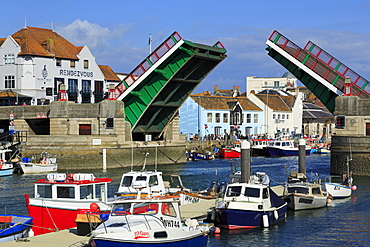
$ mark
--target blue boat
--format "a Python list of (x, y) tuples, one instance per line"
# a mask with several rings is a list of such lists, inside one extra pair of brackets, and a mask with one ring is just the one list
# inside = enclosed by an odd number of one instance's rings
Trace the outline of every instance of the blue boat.
[[(299, 147), (295, 145), (294, 144), (292, 140), (278, 140), (280, 141), (275, 141), (271, 143), (271, 144), (267, 146), (267, 150), (272, 157), (289, 156), (298, 156), (299, 154)], [(307, 146), (306, 147), (305, 151), (306, 155), (310, 155), (311, 149), (311, 147)]]
[(20, 238), (24, 238), (28, 237), (28, 234), (32, 226), (33, 218), (28, 216), (15, 215), (11, 214), (0, 214), (0, 243), (16, 240)]
[(9, 176), (13, 174), (13, 165), (12, 163), (8, 163), (6, 159), (5, 160), (5, 155), (7, 152), (11, 152), (11, 150), (0, 150), (0, 177), (7, 176)]
[(287, 203), (274, 193), (269, 186), (269, 178), (264, 172), (257, 172), (257, 174), (250, 179), (247, 183), (232, 183), (228, 185), (223, 199), (217, 203), (216, 208), (218, 220), (217, 220), (221, 227), (228, 229), (239, 229), (248, 228), (267, 227), (276, 222), (286, 218)]

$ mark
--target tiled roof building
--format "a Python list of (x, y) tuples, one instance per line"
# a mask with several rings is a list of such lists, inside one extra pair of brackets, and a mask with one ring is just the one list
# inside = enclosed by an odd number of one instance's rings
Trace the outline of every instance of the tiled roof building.
[(120, 79), (115, 74), (109, 66), (101, 66), (97, 65), (95, 58), (90, 51), (87, 46), (77, 47), (57, 33), (50, 29), (31, 27), (26, 27), (5, 38), (0, 39), (0, 78), (0, 90), (12, 90), (32, 98), (30, 104), (41, 104), (41, 102), (50, 103), (51, 101), (58, 100), (58, 94), (61, 85), (65, 85), (67, 92), (69, 101), (73, 101), (79, 103), (90, 103), (99, 102), (104, 99), (104, 94), (108, 88), (107, 84), (120, 82)]

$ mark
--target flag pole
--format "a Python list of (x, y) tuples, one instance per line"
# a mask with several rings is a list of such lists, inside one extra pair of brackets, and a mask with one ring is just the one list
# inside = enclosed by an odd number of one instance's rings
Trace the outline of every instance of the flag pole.
[(152, 38), (151, 33), (149, 37), (149, 41), (150, 55), (152, 52)]

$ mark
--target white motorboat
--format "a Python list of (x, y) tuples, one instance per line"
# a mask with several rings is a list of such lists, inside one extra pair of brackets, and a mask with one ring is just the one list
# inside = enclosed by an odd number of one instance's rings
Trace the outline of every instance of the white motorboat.
[(47, 173), (56, 172), (58, 168), (57, 159), (55, 154), (54, 157), (48, 157), (50, 156), (46, 153), (42, 153), (40, 159), (36, 161), (36, 158), (32, 158), (32, 159), (25, 157), (22, 158), (21, 161), (16, 164), (19, 170), (19, 173), (28, 174)]
[(306, 182), (306, 178), (305, 174), (292, 171), (287, 184), (285, 184), (284, 189), (282, 193), (282, 197), (288, 204), (288, 208), (294, 210), (314, 209), (324, 207), (330, 202), (330, 198), (328, 193), (322, 190), (322, 186), (318, 183), (312, 183)]
[(114, 202), (109, 219), (96, 228), (91, 234), (90, 245), (97, 247), (120, 246), (206, 246), (208, 239), (208, 229), (199, 226), (196, 220), (187, 220), (184, 226), (181, 221), (178, 201), (173, 197), (165, 197), (143, 198), (138, 194), (138, 199), (121, 199)]
[[(191, 191), (191, 189), (185, 188), (179, 175), (169, 175), (172, 182), (172, 187), (169, 181), (164, 181), (162, 172), (156, 171), (130, 171), (122, 175), (121, 181), (118, 189), (115, 195), (118, 197), (127, 198), (136, 198), (139, 192), (142, 197), (160, 196), (169, 195), (179, 195), (180, 205), (183, 205), (192, 203), (196, 203), (202, 200), (208, 200), (215, 199), (215, 195), (208, 195), (205, 193), (196, 193)], [(138, 183), (145, 183), (147, 186), (140, 188), (140, 191), (134, 185)]]
[(270, 179), (264, 172), (258, 172), (256, 176), (252, 176), (248, 183), (233, 183), (228, 185), (223, 200), (219, 201), (216, 206), (218, 221), (222, 227), (229, 229), (254, 228), (263, 226), (266, 227), (282, 219), (286, 218), (287, 203), (281, 199), (270, 189), (269, 185)]
[(327, 192), (335, 199), (350, 197), (352, 193), (352, 190), (356, 190), (357, 188), (356, 186), (352, 184), (353, 180), (352, 177), (346, 175), (348, 174), (343, 174), (342, 176), (338, 175), (333, 175), (326, 177), (323, 183), (322, 184), (323, 190)]

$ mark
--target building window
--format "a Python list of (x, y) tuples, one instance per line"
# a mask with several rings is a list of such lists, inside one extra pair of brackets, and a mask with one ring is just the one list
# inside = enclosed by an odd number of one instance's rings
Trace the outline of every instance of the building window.
[(4, 57), (4, 63), (7, 64), (15, 64), (15, 55), (13, 54), (5, 54)]
[(91, 101), (91, 81), (89, 80), (82, 80), (82, 88), (81, 92), (82, 96), (82, 103), (90, 103)]
[(5, 76), (5, 88), (15, 88), (15, 76), (13, 75), (9, 76)]
[(254, 114), (254, 123), (258, 123), (258, 114)]
[(84, 69), (88, 69), (89, 67), (89, 61), (88, 60), (84, 60)]
[(56, 60), (56, 66), (60, 66), (58, 67), (62, 66), (61, 60), (62, 59), (58, 58)]
[(284, 120), (285, 119), (285, 115), (283, 113), (282, 115), (282, 119)]
[(207, 113), (207, 121), (208, 123), (212, 123), (212, 113)]
[(75, 68), (75, 60), (70, 60), (70, 66), (71, 68)]
[(280, 119), (280, 114), (278, 114), (278, 119)]
[(216, 113), (215, 116), (215, 123), (220, 123), (221, 122), (220, 117), (220, 113)]
[(286, 117), (287, 121), (289, 119), (289, 115), (287, 113)]
[(223, 123), (228, 123), (228, 115), (229, 114), (225, 113), (223, 115)]
[(221, 127), (214, 127), (214, 134), (217, 135), (221, 135)]
[(273, 114), (273, 119), (276, 119), (276, 114)]
[(251, 123), (251, 114), (247, 114), (246, 124), (247, 123)]

